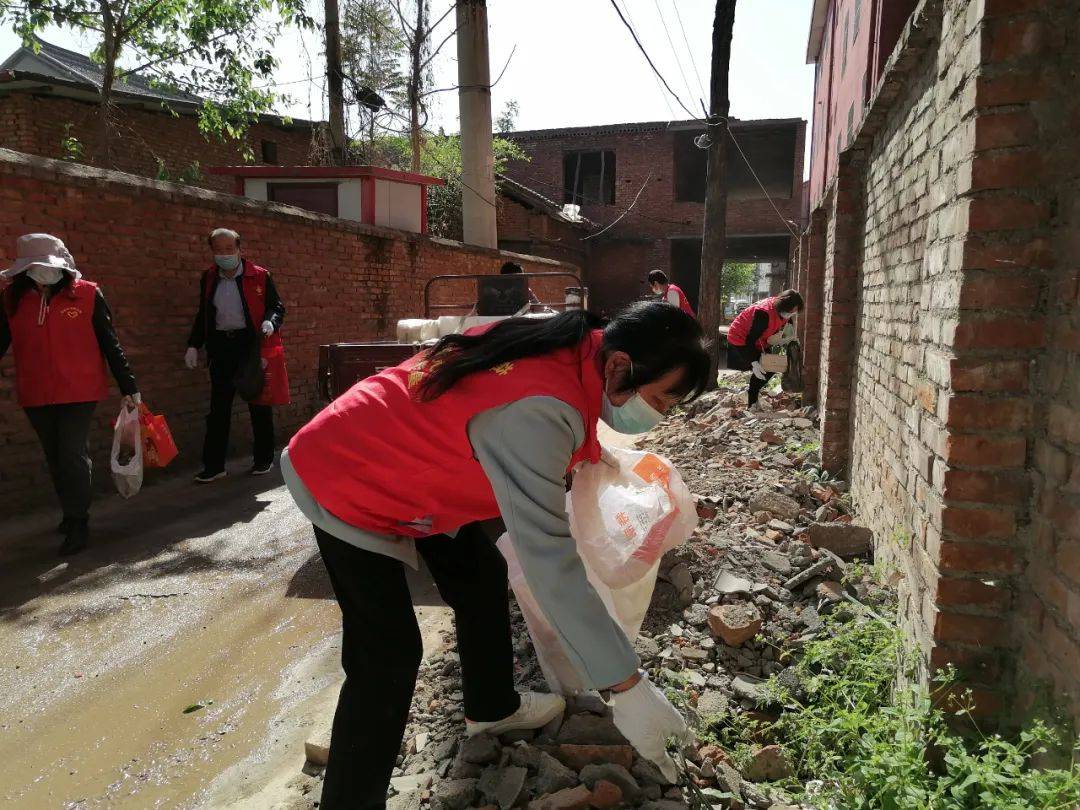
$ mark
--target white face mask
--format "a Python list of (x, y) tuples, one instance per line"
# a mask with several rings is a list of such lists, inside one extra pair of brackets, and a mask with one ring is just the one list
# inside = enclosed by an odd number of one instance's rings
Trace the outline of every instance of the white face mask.
[(50, 286), (60, 281), (63, 275), (62, 268), (41, 265), (37, 265), (30, 268), (26, 271), (27, 276), (37, 283), (43, 286)]
[(627, 402), (619, 406), (613, 405), (605, 392), (602, 407), (602, 420), (613, 429), (620, 433), (633, 435), (647, 432), (657, 425), (663, 418), (663, 414), (656, 410), (643, 399), (639, 393), (635, 393)]
[(790, 320), (795, 314), (794, 310), (791, 312), (780, 312), (778, 313), (781, 318), (786, 321)]
[[(663, 418), (663, 414), (658, 411), (646, 402), (637, 391), (624, 405), (615, 406), (610, 400), (605, 390), (603, 394), (601, 419), (610, 427), (620, 433), (632, 435), (647, 432), (657, 425)], [(633, 366), (631, 361), (629, 377), (633, 377)]]

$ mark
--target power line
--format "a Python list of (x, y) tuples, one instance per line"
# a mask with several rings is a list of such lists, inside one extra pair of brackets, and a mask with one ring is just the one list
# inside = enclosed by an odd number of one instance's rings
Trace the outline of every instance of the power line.
[(702, 98), (708, 95), (705, 90), (692, 48), (691, 48), (681, 16), (678, 7), (678, 0), (671, 0), (683, 38), (701, 93)]
[(655, 6), (666, 36), (675, 59), (678, 70), (689, 95), (693, 96), (693, 90), (688, 81), (668, 26), (658, 0), (653, 0)]
[(631, 35), (635, 43), (645, 58), (650, 67), (654, 73), (659, 79), (667, 90), (689, 116), (695, 120), (700, 120), (682, 101), (680, 97), (676, 94), (667, 81), (659, 71), (643, 46), (636, 32), (625, 16), (615, 0), (610, 0), (620, 19)]
[[(668, 94), (665, 90), (658, 77), (654, 74), (652, 78), (659, 94), (668, 110), (670, 119), (675, 119), (675, 112)], [(632, 27), (634, 22), (630, 14), (629, 8), (626, 4), (626, 0), (622, 0), (624, 12)]]
[(614, 220), (597, 232), (584, 237), (580, 241), (585, 241), (599, 236), (617, 224), (631, 212), (636, 205), (640, 197), (648, 183), (652, 178), (651, 171), (640, 188), (630, 206)]

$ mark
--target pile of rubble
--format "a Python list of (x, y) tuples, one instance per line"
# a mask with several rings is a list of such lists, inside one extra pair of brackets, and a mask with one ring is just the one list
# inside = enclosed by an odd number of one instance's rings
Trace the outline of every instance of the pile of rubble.
[[(648, 436), (641, 446), (671, 458), (698, 499), (701, 523), (688, 543), (664, 556), (651, 609), (636, 647), (652, 680), (667, 689), (700, 728), (741, 712), (761, 721), (774, 716), (762, 684), (773, 675), (798, 692), (798, 676), (791, 662), (802, 644), (822, 630), (825, 615), (850, 616), (887, 596), (849, 561), (870, 552), (871, 532), (854, 525), (845, 485), (818, 470), (815, 414), (780, 395), (765, 414), (748, 414), (741, 404), (745, 397), (720, 391), (706, 396)], [(781, 748), (764, 739), (739, 770), (731, 754), (712, 744), (685, 751), (682, 787), (667, 784), (657, 768), (639, 757), (611, 722), (609, 711), (597, 694), (570, 698), (566, 714), (538, 731), (464, 739), (460, 666), (456, 654), (449, 650), (428, 660), (421, 672), (405, 744), (394, 777), (390, 806), (399, 810), (422, 807), (557, 810), (638, 806), (646, 810), (678, 810), (690, 806), (785, 808), (783, 794), (769, 783), (792, 775)], [(520, 687), (546, 689), (520, 614), (514, 616)]]

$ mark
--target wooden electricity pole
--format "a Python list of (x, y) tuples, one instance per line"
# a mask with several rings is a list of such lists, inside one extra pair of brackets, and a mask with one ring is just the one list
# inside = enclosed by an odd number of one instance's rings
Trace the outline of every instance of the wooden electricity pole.
[(346, 142), (342, 60), (340, 38), (340, 30), (338, 0), (324, 0), (326, 61), (329, 116), (330, 154), (330, 164), (335, 165), (343, 165), (345, 161)]
[(716, 0), (712, 38), (709, 124), (707, 135), (709, 142), (699, 296), (699, 319), (707, 338), (713, 342), (711, 384), (715, 387), (718, 362), (718, 330), (723, 314), (724, 302), (721, 298), (723, 287), (722, 280), (726, 243), (726, 159), (728, 132), (729, 95), (728, 90), (729, 67), (736, 0)]

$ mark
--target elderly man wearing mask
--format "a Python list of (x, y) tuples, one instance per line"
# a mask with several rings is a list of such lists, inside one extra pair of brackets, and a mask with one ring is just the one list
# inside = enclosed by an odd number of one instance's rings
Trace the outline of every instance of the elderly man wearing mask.
[(15, 262), (0, 277), (11, 282), (0, 296), (0, 358), (13, 347), (17, 399), (39, 437), (63, 512), (61, 556), (77, 553), (88, 545), (88, 515), (92, 490), (92, 462), (88, 448), (88, 435), (97, 402), (109, 396), (105, 365), (109, 366), (128, 408), (135, 408), (141, 399), (127, 360), (113, 328), (111, 312), (98, 285), (83, 279), (63, 241), (49, 234), (33, 233), (18, 238)]
[[(194, 478), (197, 483), (209, 483), (224, 477), (233, 402), (236, 392), (236, 379), (252, 352), (259, 352), (261, 337), (269, 337), (281, 328), (286, 313), (269, 271), (242, 257), (239, 233), (229, 229), (217, 228), (207, 238), (215, 264), (201, 275), (199, 287), (199, 307), (189, 338), (184, 362), (190, 370), (198, 366), (198, 350), (205, 345), (211, 380), (211, 399), (203, 452), (203, 470)], [(272, 471), (274, 460), (274, 440), (272, 408), (268, 405), (249, 404), (254, 440), (252, 475), (263, 475)]]

